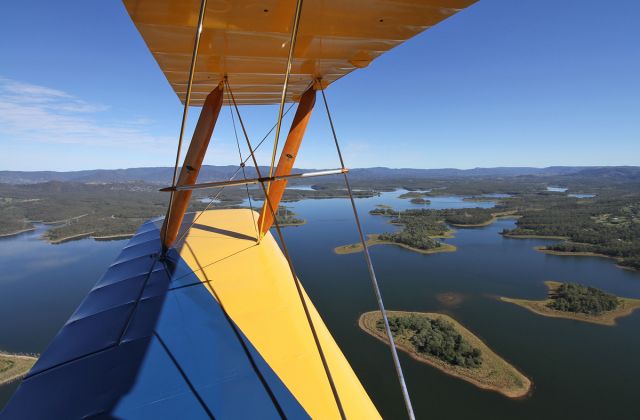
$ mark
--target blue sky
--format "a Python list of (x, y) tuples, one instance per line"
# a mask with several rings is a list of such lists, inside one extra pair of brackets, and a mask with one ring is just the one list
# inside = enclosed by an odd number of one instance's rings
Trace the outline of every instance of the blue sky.
[[(610, 3), (592, 0), (480, 0), (477, 4), (380, 57), (366, 69), (358, 70), (326, 90), (349, 167), (385, 166), (414, 168), (577, 165), (640, 165), (640, 47), (640, 1), (623, 0)], [(61, 2), (43, 1), (1, 2), (0, 17), (0, 170), (62, 170), (173, 165), (182, 108), (119, 1), (67, 1)], [(322, 168), (338, 166), (325, 115), (319, 106), (314, 114), (296, 166)], [(224, 109), (205, 163), (230, 164), (238, 163), (228, 111)], [(244, 111), (253, 139), (263, 136), (277, 116), (277, 107), (247, 107)], [(268, 144), (258, 156), (261, 163), (268, 163)], [(190, 128), (200, 110), (192, 107)]]

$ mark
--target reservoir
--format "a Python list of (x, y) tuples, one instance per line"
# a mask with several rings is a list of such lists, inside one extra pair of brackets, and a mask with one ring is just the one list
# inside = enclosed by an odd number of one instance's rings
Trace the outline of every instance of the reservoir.
[[(377, 246), (370, 249), (387, 309), (394, 310), (447, 313), (477, 335), (494, 351), (530, 378), (535, 385), (531, 396), (515, 401), (493, 392), (485, 391), (399, 353), (417, 417), (439, 419), (486, 418), (497, 419), (636, 418), (638, 413), (640, 334), (640, 311), (619, 320), (615, 328), (539, 316), (517, 306), (496, 300), (497, 295), (542, 300), (546, 295), (545, 280), (583, 283), (621, 296), (640, 298), (640, 273), (619, 269), (611, 259), (557, 256), (536, 252), (533, 247), (553, 243), (548, 240), (503, 238), (498, 232), (514, 226), (515, 220), (503, 219), (483, 228), (458, 228), (454, 238), (444, 240), (458, 247), (458, 252), (426, 255), (393, 246)], [(377, 309), (362, 254), (335, 255), (333, 248), (359, 240), (348, 199), (322, 199), (286, 203), (287, 207), (308, 222), (304, 226), (284, 228), (283, 232), (301, 281), (384, 418), (405, 418), (404, 408), (387, 346), (359, 329), (357, 322), (360, 313)], [(47, 227), (39, 226), (36, 231), (0, 239), (0, 349), (12, 352), (41, 352), (120, 251), (127, 240), (106, 242), (87, 239), (52, 245), (38, 238)], [(401, 211), (408, 208), (440, 208), (491, 207), (493, 202), (470, 202), (454, 196), (428, 197), (430, 205), (416, 205), (398, 197), (404, 190), (356, 200), (366, 234), (395, 230), (385, 217), (368, 215), (368, 211), (383, 203)], [(0, 408), (18, 385), (14, 383), (0, 388)], [(439, 299), (443, 294), (455, 295), (459, 299)]]

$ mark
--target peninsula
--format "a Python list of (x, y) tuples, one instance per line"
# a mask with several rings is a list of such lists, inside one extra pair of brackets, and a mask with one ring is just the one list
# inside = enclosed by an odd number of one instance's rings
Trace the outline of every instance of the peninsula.
[[(396, 311), (387, 311), (391, 328), (397, 348), (407, 353), (416, 360), (427, 364), (440, 370), (445, 373), (471, 383), (482, 389), (494, 391), (510, 398), (519, 398), (527, 396), (530, 392), (532, 383), (528, 378), (494, 352), (479, 338), (452, 318), (444, 314)], [(379, 340), (389, 343), (384, 331), (380, 311), (362, 313), (359, 319), (359, 326), (365, 331)]]
[(618, 318), (630, 315), (635, 309), (640, 308), (640, 299), (618, 297), (604, 292), (598, 289), (577, 284), (563, 283), (552, 281), (545, 281), (548, 291), (548, 298), (544, 300), (531, 300), (500, 297), (502, 301), (515, 304), (540, 315), (557, 318), (563, 318), (603, 325), (614, 326)]

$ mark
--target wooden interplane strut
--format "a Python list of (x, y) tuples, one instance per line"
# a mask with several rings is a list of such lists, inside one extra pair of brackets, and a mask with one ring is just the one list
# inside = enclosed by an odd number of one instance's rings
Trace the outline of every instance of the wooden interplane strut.
[[(292, 169), (314, 106), (316, 97), (316, 92), (313, 86), (305, 91), (301, 98), (288, 135), (279, 160), (274, 176), (275, 178), (285, 176), (291, 174)], [(258, 223), (261, 237), (265, 235), (272, 225), (274, 221), (272, 212), (268, 211), (267, 206), (270, 201), (275, 213), (279, 205), (288, 182), (287, 179), (280, 179), (270, 183), (267, 193), (270, 199), (265, 201)]]
[[(191, 142), (181, 169), (177, 184), (178, 186), (195, 184), (219, 114), (223, 103), (224, 95), (224, 84), (221, 82), (207, 97), (200, 114)], [(174, 192), (173, 202), (168, 215), (165, 219), (162, 230), (163, 234), (162, 240), (164, 248), (168, 249), (174, 243), (181, 225), (192, 194), (192, 190), (178, 190)]]

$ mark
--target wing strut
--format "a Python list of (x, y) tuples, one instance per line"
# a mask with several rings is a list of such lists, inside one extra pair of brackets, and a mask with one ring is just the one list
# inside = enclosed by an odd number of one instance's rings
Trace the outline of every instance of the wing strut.
[[(177, 173), (188, 113), (191, 98), (191, 94), (198, 53), (207, 4), (207, 0), (201, 0), (198, 21), (194, 38), (194, 44), (192, 54), (188, 80), (180, 131), (172, 180), (172, 186), (176, 186), (176, 181)], [(174, 234), (169, 242), (168, 228), (169, 226), (168, 220), (172, 212), (174, 200), (174, 192), (171, 192), (166, 217), (161, 231), (162, 251), (164, 257), (170, 245), (176, 239)], [(184, 210), (180, 219), (181, 222), (184, 215)]]
[[(222, 106), (224, 95), (224, 85), (222, 81), (208, 96), (204, 104), (182, 167), (176, 186), (191, 185), (195, 184), (219, 114)], [(163, 235), (162, 237), (164, 250), (170, 248), (176, 238), (181, 225), (192, 194), (192, 190), (173, 191), (169, 209), (162, 228)]]
[[(269, 170), (269, 177), (273, 176), (273, 172), (278, 145), (280, 136), (281, 126), (289, 81), (291, 71), (294, 58), (294, 54), (303, 3), (303, 0), (296, 0), (296, 4), (289, 43), (289, 49), (284, 81), (283, 84), (276, 130)], [(267, 206), (264, 204), (260, 218), (263, 222), (265, 215), (267, 212)], [(270, 181), (267, 185), (266, 193), (267, 199), (271, 186)], [(262, 232), (262, 224), (260, 224), (260, 232)], [(265, 204), (269, 201), (265, 200)], [(261, 238), (263, 234), (258, 236)]]
[[(286, 176), (290, 175), (308, 124), (316, 99), (316, 91), (312, 85), (304, 93), (301, 98), (297, 109), (287, 138), (279, 159), (274, 178)], [(288, 182), (286, 178), (273, 181), (268, 189), (269, 201), (276, 212)], [(258, 223), (261, 239), (268, 232), (274, 221), (272, 212), (267, 211), (266, 207), (268, 202), (265, 199)]]

